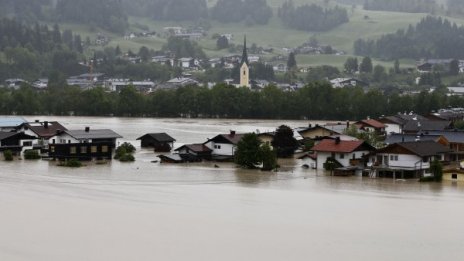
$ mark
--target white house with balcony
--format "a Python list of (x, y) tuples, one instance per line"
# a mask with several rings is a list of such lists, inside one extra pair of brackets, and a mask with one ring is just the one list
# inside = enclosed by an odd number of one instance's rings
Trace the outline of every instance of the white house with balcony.
[(405, 142), (392, 144), (373, 153), (370, 158), (370, 164), (374, 172), (375, 176), (393, 177), (394, 179), (399, 177), (404, 178), (418, 178), (430, 175), (430, 169), (431, 163), (436, 159), (443, 162), (448, 160), (449, 154), (451, 152), (450, 148), (431, 140), (427, 140), (425, 141)]

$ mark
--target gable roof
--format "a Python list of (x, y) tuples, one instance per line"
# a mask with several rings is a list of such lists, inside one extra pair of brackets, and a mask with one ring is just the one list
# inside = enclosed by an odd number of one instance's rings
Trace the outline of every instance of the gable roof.
[(422, 130), (436, 130), (441, 131), (439, 130), (444, 130), (450, 127), (451, 123), (450, 121), (440, 121), (422, 120), (418, 121), (414, 120), (410, 120), (412, 121), (409, 121), (404, 124), (403, 131), (410, 132), (418, 132)]
[(28, 135), (27, 135), (23, 132), (0, 132), (0, 140), (2, 140), (10, 138), (15, 136), (19, 136), (19, 139), (36, 139), (36, 137)]
[(346, 126), (341, 124), (337, 124), (335, 125), (317, 125), (302, 129), (298, 129), (297, 132), (301, 135), (306, 132), (311, 131), (318, 129), (323, 129), (333, 133), (334, 134), (343, 134), (343, 133), (346, 128)]
[(148, 133), (136, 139), (139, 140), (150, 137), (151, 138), (159, 142), (172, 142), (176, 141), (174, 138), (169, 135), (165, 133)]
[(40, 137), (43, 138), (50, 138), (56, 135), (58, 131), (65, 131), (68, 129), (56, 121), (52, 121), (50, 122), (29, 123), (25, 123), (25, 128), (29, 129)]
[(235, 145), (239, 144), (238, 143), (242, 138), (245, 134), (220, 134), (218, 135), (204, 143), (205, 144), (211, 141), (218, 143), (227, 143)]
[(78, 140), (93, 139), (113, 139), (122, 138), (122, 136), (113, 131), (109, 129), (89, 129), (89, 131), (83, 130), (68, 130), (64, 132)]
[(366, 125), (377, 129), (381, 129), (386, 127), (385, 124), (382, 123), (376, 120), (372, 119), (368, 119), (366, 120), (362, 120), (357, 122), (356, 124), (361, 125)]
[(325, 139), (327, 140), (323, 140), (312, 148), (311, 150), (315, 151), (316, 152), (323, 152), (346, 153), (350, 153), (357, 150), (361, 149), (370, 150), (375, 150), (372, 146), (361, 140), (355, 141), (346, 141), (342, 140), (338, 141), (337, 140)]
[(439, 135), (430, 135), (426, 134), (426, 135), (406, 134), (391, 134), (386, 137), (385, 143), (388, 144), (400, 143), (405, 142), (426, 141), (432, 141), (436, 142), (442, 137), (447, 140), (445, 136)]
[(425, 136), (430, 135), (441, 135), (445, 137), (449, 142), (454, 143), (464, 143), (464, 132), (462, 131), (448, 130), (450, 131), (429, 131), (425, 132)]
[(203, 144), (187, 144), (175, 149), (175, 151), (179, 151), (183, 149), (184, 148), (186, 148), (192, 151), (197, 153), (206, 152), (211, 152), (212, 150)]
[(387, 152), (394, 148), (399, 147), (403, 148), (415, 155), (422, 157), (438, 155), (439, 154), (451, 152), (449, 148), (438, 143), (433, 141), (420, 141), (416, 142), (407, 142), (391, 144), (385, 148), (378, 150), (377, 153)]

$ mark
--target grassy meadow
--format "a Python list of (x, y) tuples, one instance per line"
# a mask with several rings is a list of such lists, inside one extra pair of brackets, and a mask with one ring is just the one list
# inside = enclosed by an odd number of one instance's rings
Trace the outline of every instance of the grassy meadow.
[[(363, 10), (362, 6), (346, 6), (351, 21), (327, 32), (307, 32), (290, 29), (285, 27), (277, 16), (277, 9), (282, 4), (283, 0), (267, 0), (274, 10), (275, 15), (270, 21), (268, 25), (247, 26), (243, 23), (222, 24), (211, 20), (211, 28), (208, 32), (208, 36), (198, 41), (209, 57), (217, 57), (228, 54), (228, 50), (217, 51), (216, 42), (211, 36), (216, 33), (221, 34), (229, 33), (235, 35), (231, 43), (242, 44), (243, 36), (247, 35), (249, 45), (255, 42), (258, 46), (274, 48), (276, 54), (285, 54), (281, 48), (293, 48), (302, 44), (313, 36), (322, 44), (332, 45), (337, 50), (346, 52), (349, 57), (353, 52), (353, 42), (360, 38), (376, 39), (384, 34), (394, 32), (409, 25), (417, 23), (428, 14), (418, 14), (391, 12), (371, 11)], [(161, 37), (149, 38), (138, 38), (127, 40), (121, 36), (102, 31), (111, 38), (110, 46), (119, 45), (122, 50), (129, 50), (136, 51), (143, 46), (156, 50), (161, 49), (167, 39)], [(348, 56), (322, 55), (297, 55), (298, 66), (315, 66), (324, 64), (341, 67)], [(155, 21), (149, 18), (130, 17), (129, 22), (131, 26), (130, 31), (140, 31), (140, 25), (146, 26), (152, 31), (162, 33), (164, 27), (173, 26), (188, 27), (192, 22), (163, 22)], [(103, 32), (99, 29), (93, 31), (87, 26), (64, 24), (62, 28), (71, 29), (85, 37), (87, 36), (94, 38), (97, 32)], [(315, 3), (324, 4), (324, 0), (295, 0), (294, 4), (307, 3)], [(377, 64), (381, 64), (388, 67), (392, 67), (392, 61), (373, 61)], [(464, 25), (464, 19), (449, 18), (454, 22)], [(413, 66), (415, 62), (404, 60), (401, 64)], [(214, 5), (215, 0), (207, 1), (210, 6)], [(329, 5), (335, 5), (335, 1), (329, 1)]]

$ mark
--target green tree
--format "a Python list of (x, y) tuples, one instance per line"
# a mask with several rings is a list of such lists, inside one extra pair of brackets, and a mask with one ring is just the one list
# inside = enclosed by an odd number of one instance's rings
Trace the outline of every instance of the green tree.
[(440, 182), (442, 181), (443, 173), (443, 167), (441, 162), (437, 159), (436, 159), (431, 163), (430, 168), (430, 170), (433, 175), (434, 181), (436, 182)]
[(263, 144), (260, 148), (260, 152), (263, 164), (262, 170), (269, 171), (270, 171), (276, 168), (277, 166), (277, 156), (274, 150), (267, 144)]
[(372, 73), (373, 69), (373, 66), (372, 61), (370, 57), (364, 57), (360, 65), (359, 69), (361, 73)]
[(244, 168), (248, 168), (250, 169), (255, 168), (260, 165), (262, 161), (261, 152), (261, 142), (258, 137), (254, 132), (249, 134), (245, 134), (242, 139), (238, 142), (237, 147), (235, 154), (235, 163), (240, 166)]
[(291, 52), (288, 57), (287, 64), (288, 71), (289, 70), (296, 70), (297, 68), (297, 64), (295, 54), (294, 52)]
[(298, 142), (294, 137), (293, 130), (289, 127), (285, 125), (280, 125), (277, 129), (274, 137), (272, 142), (272, 146), (276, 149), (278, 158), (279, 157), (289, 157), (293, 155), (295, 151), (298, 147)]
[(357, 72), (359, 67), (358, 60), (358, 59), (354, 57), (350, 57), (345, 61), (344, 68), (347, 73), (353, 73)]
[(216, 42), (217, 49), (220, 50), (224, 49), (229, 48), (229, 42), (227, 38), (228, 37), (222, 36), (218, 37), (218, 38)]

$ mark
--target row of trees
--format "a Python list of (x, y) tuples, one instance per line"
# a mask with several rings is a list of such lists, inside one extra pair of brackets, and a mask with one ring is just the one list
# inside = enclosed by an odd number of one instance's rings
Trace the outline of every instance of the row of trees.
[(408, 1), (400, 0), (366, 0), (364, 4), (364, 9), (367, 10), (393, 11), (397, 12), (418, 13), (432, 13), (436, 12), (439, 8), (435, 0), (406, 0)]
[(337, 6), (333, 8), (326, 8), (313, 4), (310, 5), (306, 4), (301, 6), (295, 7), (292, 0), (288, 0), (279, 8), (278, 15), (282, 20), (285, 25), (291, 28), (308, 31), (326, 31), (334, 28), (344, 23), (349, 22), (348, 14), (346, 9)]
[(216, 20), (225, 23), (246, 21), (247, 25), (258, 24), (267, 24), (269, 20), (273, 15), (272, 8), (268, 5), (266, 0), (218, 0), (215, 6), (211, 10), (211, 17)]
[(330, 120), (354, 120), (368, 117), (377, 117), (407, 111), (413, 111), (424, 114), (447, 106), (464, 107), (464, 99), (457, 97), (448, 97), (442, 90), (431, 93), (424, 92), (415, 96), (403, 96), (396, 93), (387, 94), (376, 90), (364, 92), (362, 88), (344, 88), (334, 89), (327, 83), (313, 83), (294, 92), (287, 92), (272, 86), (267, 87), (259, 92), (252, 91), (246, 88), (238, 88), (220, 84), (211, 89), (194, 86), (181, 88), (174, 90), (158, 90), (148, 95), (141, 94), (131, 87), (127, 87), (119, 93), (109, 93), (100, 88), (89, 90), (82, 90), (77, 87), (51, 87), (48, 91), (37, 92), (27, 86), (18, 90), (0, 89), (0, 114), (18, 114), (29, 115), (40, 114), (69, 115), (72, 111), (75, 115), (92, 116), (107, 115), (169, 117), (248, 118), (295, 119)]
[(358, 39), (354, 44), (354, 51), (356, 55), (377, 57), (385, 59), (392, 59), (409, 58), (413, 59), (428, 58), (449, 58), (464, 59), (464, 50), (462, 47), (462, 38), (464, 38), (464, 27), (456, 25), (448, 20), (437, 17), (428, 16), (424, 18), (415, 26), (409, 26), (407, 30), (398, 30), (396, 33), (384, 35), (377, 40), (368, 40)]

